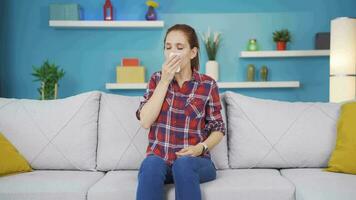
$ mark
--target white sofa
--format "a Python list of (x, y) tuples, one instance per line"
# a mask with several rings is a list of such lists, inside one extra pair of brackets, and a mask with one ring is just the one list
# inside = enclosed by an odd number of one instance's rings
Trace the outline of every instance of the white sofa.
[[(59, 100), (41, 101), (36, 100), (0, 98), (0, 131), (10, 140), (29, 162), (35, 171), (31, 172), (0, 177), (0, 200), (29, 200), (51, 199), (69, 200), (126, 200), (135, 199), (138, 168), (145, 155), (148, 131), (140, 127), (134, 114), (142, 97), (123, 96), (96, 91), (92, 91)], [(208, 200), (224, 199), (229, 200), (356, 200), (356, 176), (326, 172), (321, 169), (326, 167), (330, 155), (335, 145), (336, 125), (339, 109), (339, 104), (321, 103), (285, 102), (253, 98), (230, 92), (222, 93), (223, 111), (228, 131), (221, 143), (212, 150), (212, 157), (217, 169), (217, 180), (201, 184), (203, 199)], [(165, 186), (167, 199), (174, 200), (174, 185), (170, 184)]]

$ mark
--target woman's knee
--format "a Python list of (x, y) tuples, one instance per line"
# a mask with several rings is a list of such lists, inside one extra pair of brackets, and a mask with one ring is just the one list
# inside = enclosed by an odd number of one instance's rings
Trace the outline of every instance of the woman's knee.
[(194, 157), (190, 156), (184, 156), (177, 158), (174, 162), (172, 166), (172, 171), (177, 174), (181, 173), (185, 173), (189, 171), (194, 171)]
[(138, 176), (150, 177), (164, 177), (166, 173), (167, 169), (167, 167), (165, 161), (161, 158), (157, 156), (153, 155), (149, 155), (151, 156), (147, 156), (142, 162), (140, 167)]

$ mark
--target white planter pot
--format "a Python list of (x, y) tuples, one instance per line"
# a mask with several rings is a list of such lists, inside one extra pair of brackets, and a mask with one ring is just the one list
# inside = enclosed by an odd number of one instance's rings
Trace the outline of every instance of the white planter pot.
[(217, 81), (218, 81), (219, 75), (219, 65), (217, 61), (209, 60), (206, 64), (206, 72), (205, 74), (211, 77)]

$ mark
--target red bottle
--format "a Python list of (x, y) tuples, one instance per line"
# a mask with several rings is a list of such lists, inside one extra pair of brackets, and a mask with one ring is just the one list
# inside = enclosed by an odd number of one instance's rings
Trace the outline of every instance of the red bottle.
[(104, 20), (110, 21), (113, 20), (113, 7), (110, 0), (106, 0), (106, 1), (103, 8), (104, 12)]

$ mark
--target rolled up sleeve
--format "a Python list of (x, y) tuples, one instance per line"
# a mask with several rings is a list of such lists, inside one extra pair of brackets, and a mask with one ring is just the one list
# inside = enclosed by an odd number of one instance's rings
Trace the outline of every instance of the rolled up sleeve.
[(140, 119), (140, 113), (144, 105), (146, 104), (153, 94), (154, 91), (156, 87), (156, 79), (155, 74), (157, 73), (154, 73), (151, 77), (147, 85), (146, 91), (144, 95), (143, 96), (143, 100), (141, 101), (140, 102), (139, 106), (136, 112), (136, 117), (139, 121)]
[(211, 132), (217, 131), (221, 132), (225, 135), (226, 130), (225, 129), (225, 124), (222, 117), (221, 112), (222, 107), (219, 94), (219, 90), (217, 85), (215, 81), (214, 81), (212, 85), (212, 88), (210, 93), (208, 97), (208, 100), (206, 108), (206, 116), (205, 120), (206, 120), (205, 130), (206, 130), (209, 136)]

